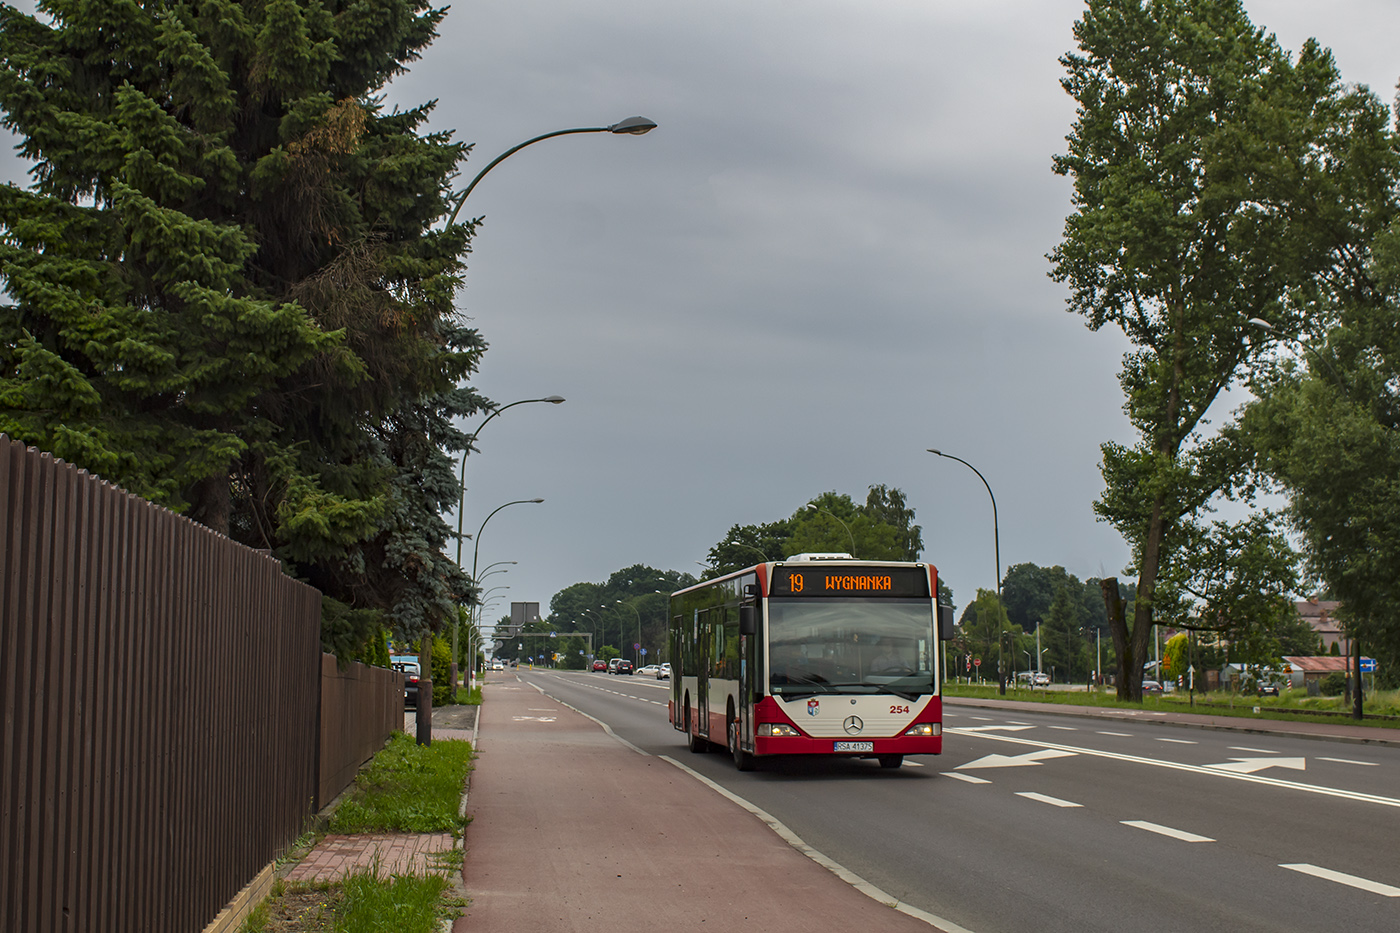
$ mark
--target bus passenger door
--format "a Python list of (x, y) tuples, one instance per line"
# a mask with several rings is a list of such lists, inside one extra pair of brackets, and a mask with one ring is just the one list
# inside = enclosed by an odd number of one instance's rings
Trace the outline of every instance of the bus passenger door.
[(698, 711), (698, 721), (695, 732), (701, 736), (708, 737), (709, 731), (709, 717), (708, 684), (710, 666), (712, 662), (711, 653), (713, 613), (707, 610), (697, 613), (697, 634), (698, 659), (696, 695), (695, 700)]

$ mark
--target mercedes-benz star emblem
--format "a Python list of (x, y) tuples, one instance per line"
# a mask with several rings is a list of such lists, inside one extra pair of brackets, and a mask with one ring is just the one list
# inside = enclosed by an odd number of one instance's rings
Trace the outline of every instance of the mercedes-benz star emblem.
[(857, 716), (852, 715), (844, 720), (843, 727), (848, 734), (854, 735), (860, 733), (863, 729), (863, 721)]

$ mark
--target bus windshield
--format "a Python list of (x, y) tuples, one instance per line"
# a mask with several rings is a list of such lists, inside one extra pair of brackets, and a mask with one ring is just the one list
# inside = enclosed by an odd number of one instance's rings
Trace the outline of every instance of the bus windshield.
[(768, 633), (770, 688), (773, 695), (790, 697), (824, 693), (921, 695), (936, 692), (933, 671), (935, 642), (931, 601), (927, 599), (878, 599), (858, 598), (774, 599), (768, 601)]

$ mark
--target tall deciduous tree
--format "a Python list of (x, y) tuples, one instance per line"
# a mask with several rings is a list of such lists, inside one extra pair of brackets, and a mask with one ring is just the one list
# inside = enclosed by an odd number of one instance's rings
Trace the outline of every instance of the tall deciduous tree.
[(1316, 296), (1330, 287), (1344, 287), (1364, 256), (1356, 249), (1384, 219), (1373, 207), (1390, 184), (1386, 110), (1368, 91), (1342, 86), (1329, 53), (1310, 40), (1293, 61), (1273, 37), (1254, 27), (1237, 0), (1092, 0), (1073, 30), (1080, 51), (1063, 56), (1065, 90), (1079, 103), (1066, 154), (1054, 160), (1055, 172), (1073, 178), (1075, 211), (1066, 221), (1063, 241), (1050, 255), (1053, 279), (1070, 285), (1069, 307), (1093, 330), (1116, 325), (1133, 344), (1119, 376), (1138, 443), (1102, 445), (1105, 490), (1094, 509), (1119, 529), (1133, 549), (1138, 579), (1133, 624), (1109, 612), (1119, 662), (1119, 696), (1140, 700), (1143, 663), (1154, 618), (1176, 595), (1162, 592), (1162, 566), (1191, 559), (1181, 533), (1220, 494), (1230, 492), (1249, 464), (1247, 450), (1206, 427), (1209, 408), (1259, 356), (1259, 344), (1245, 340), (1251, 318), (1264, 318), (1286, 333), (1294, 333)]
[(470, 583), (441, 553), (450, 533), (440, 516), (459, 494), (445, 450), (464, 446), (451, 420), (476, 410), (478, 398), (457, 384), (473, 371), (484, 344), (453, 310), (471, 227), (433, 230), (464, 147), (444, 135), (420, 133), (430, 108), (385, 112), (378, 94), (430, 42), (445, 11), (420, 0), (63, 0), (41, 0), (39, 18), (0, 4), (0, 107), (32, 168), (33, 185), (0, 187), (0, 274), (10, 302), (0, 310), (0, 428), (254, 547), (267, 548), (341, 605), (329, 614), (328, 645), (344, 651), (373, 633), (381, 616), (415, 639), (444, 618), (470, 593)]

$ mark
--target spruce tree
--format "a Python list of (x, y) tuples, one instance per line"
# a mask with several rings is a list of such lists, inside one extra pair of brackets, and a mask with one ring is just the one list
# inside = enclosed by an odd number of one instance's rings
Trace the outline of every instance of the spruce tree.
[[(441, 516), (460, 494), (447, 453), (465, 446), (451, 419), (476, 412), (482, 401), (460, 383), (474, 371), (485, 344), (453, 309), (472, 225), (436, 229), (453, 173), (468, 147), (423, 129), (432, 104), (404, 112), (385, 110), (382, 89), (429, 45), (446, 10), (413, 0), (42, 0), (37, 18), (0, 5), (0, 108), (31, 167), (32, 184), (0, 190), (0, 429), (254, 547), (271, 549), (287, 567), (345, 606), (385, 612), (404, 636), (417, 639), (469, 596), (470, 583), (442, 554), (450, 533)], [(327, 638), (339, 646), (369, 636), (371, 625)], [(372, 619), (372, 614), (336, 612), (336, 619)]]

